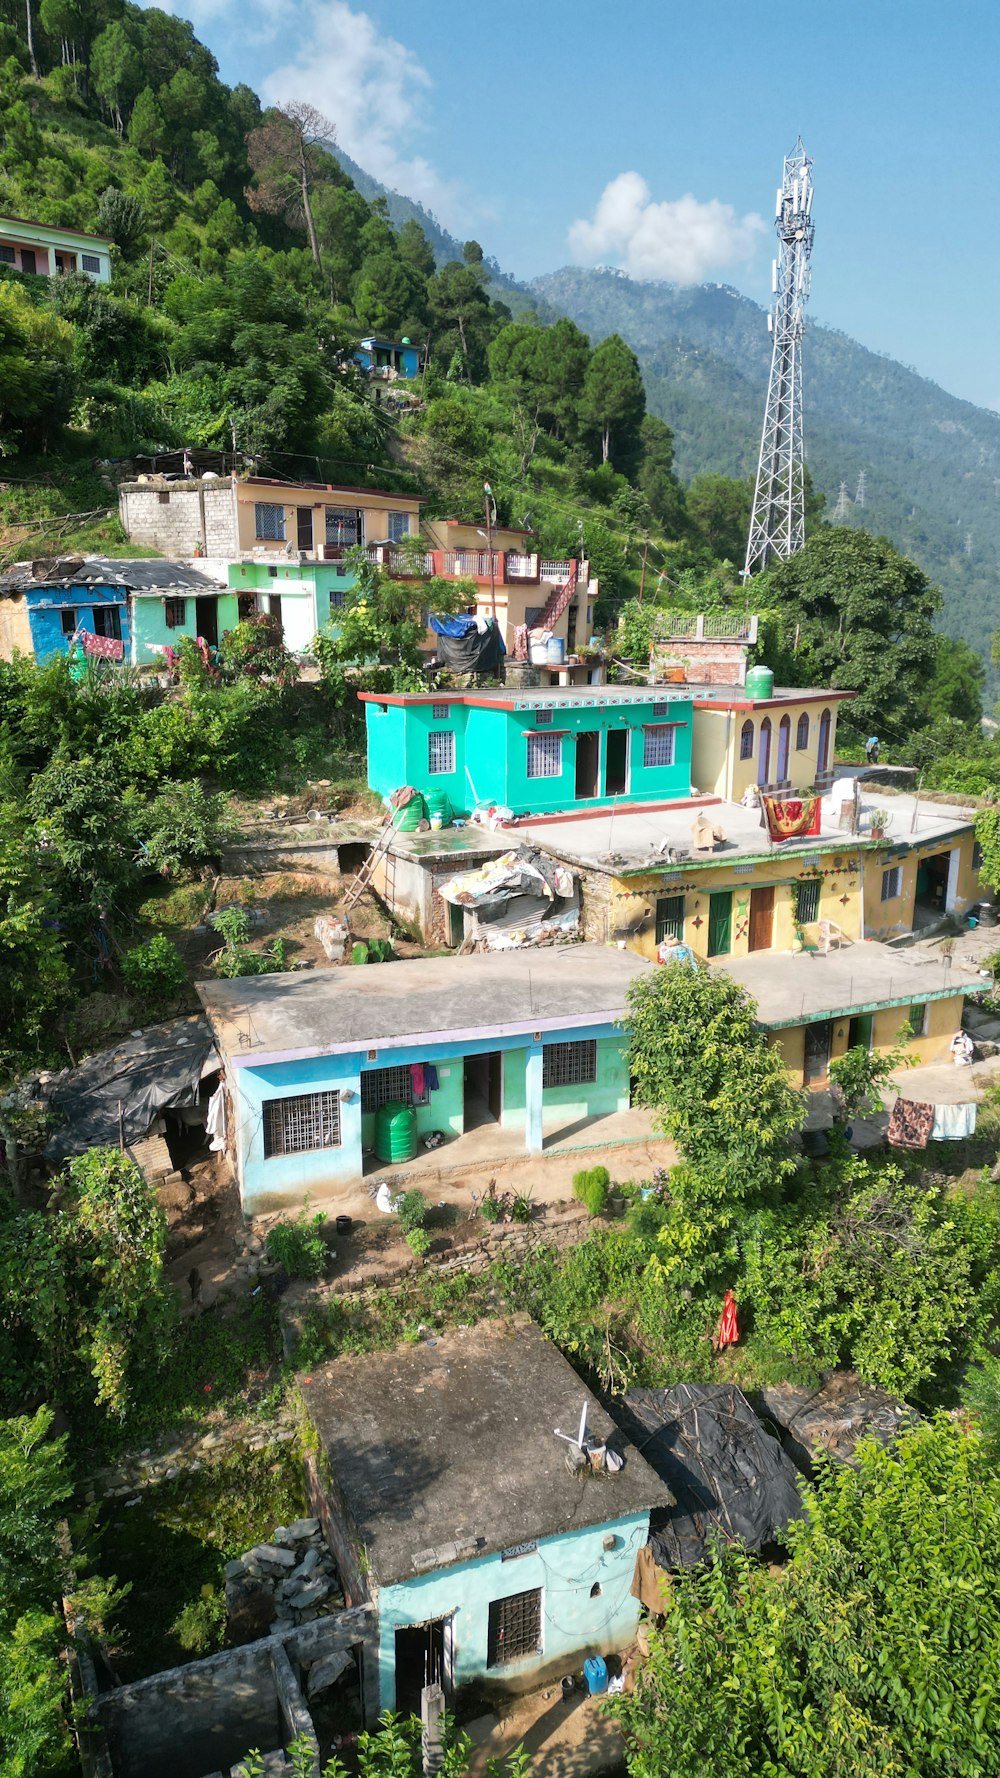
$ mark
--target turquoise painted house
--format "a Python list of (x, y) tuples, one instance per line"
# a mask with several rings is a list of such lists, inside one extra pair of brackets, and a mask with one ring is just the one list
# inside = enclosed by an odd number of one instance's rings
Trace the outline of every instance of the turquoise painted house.
[(709, 688), (647, 686), (552, 686), (541, 690), (510, 688), (390, 695), (359, 693), (366, 707), (369, 786), (384, 796), (406, 784), (426, 793), (445, 791), (456, 812), (468, 813), (478, 804), (506, 805), (516, 816), (674, 800), (691, 795), (692, 701), (710, 696)]
[(227, 565), (228, 586), (242, 599), (255, 601), (257, 609), (275, 614), (282, 624), (286, 645), (294, 652), (305, 652), (311, 648), (314, 637), (320, 632), (335, 632), (340, 611), (354, 582), (353, 571), (341, 561), (289, 563), (258, 561), (237, 561)]
[[(446, 1138), (437, 1154), (444, 1165), (475, 1164), (542, 1150), (555, 1139), (585, 1147), (601, 1140), (602, 1124), (614, 1117), (616, 1141), (649, 1135), (643, 1113), (630, 1111), (630, 1082), (622, 1027), (629, 983), (653, 966), (633, 953), (594, 945), (572, 945), (529, 952), (510, 951), (407, 961), (199, 984), (198, 991), (222, 1054), (230, 1099), (229, 1146), (244, 1208), (250, 1215), (301, 1204), (305, 1197), (351, 1196), (381, 1164), (374, 1147), (376, 1113), (388, 1102), (413, 1108), (418, 1139), (434, 1130)], [(397, 1179), (406, 1166), (392, 1163)]]
[[(632, 1644), (641, 1608), (631, 1590), (639, 1552), (647, 1542), (651, 1510), (670, 1510), (675, 1498), (634, 1447), (628, 1444), (561, 1354), (525, 1316), (487, 1322), (386, 1352), (342, 1356), (299, 1382), (323, 1455), (307, 1462), (313, 1504), (338, 1563), (348, 1605), (373, 1602), (378, 1614), (379, 1708), (419, 1713), (421, 1689), (428, 1681), (441, 1683), (450, 1707), (465, 1688), (478, 1695), (524, 1691), (578, 1668), (589, 1655), (613, 1655)], [(585, 1406), (587, 1439), (598, 1455), (582, 1462), (572, 1450)], [(605, 1465), (599, 1452), (608, 1447), (624, 1460), (619, 1468)]]
[(378, 377), (389, 380), (400, 377), (405, 379), (414, 378), (419, 374), (422, 360), (422, 351), (407, 338), (399, 341), (372, 335), (362, 339), (354, 356), (361, 368)]

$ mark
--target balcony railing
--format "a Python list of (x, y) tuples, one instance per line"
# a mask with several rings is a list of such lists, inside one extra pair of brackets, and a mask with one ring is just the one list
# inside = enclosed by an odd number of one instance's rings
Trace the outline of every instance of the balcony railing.
[(565, 584), (570, 578), (574, 565), (571, 560), (542, 560), (540, 567), (540, 577), (542, 581), (560, 584)]
[(535, 583), (539, 580), (539, 558), (535, 555), (520, 555), (514, 552), (508, 552), (505, 558), (505, 578), (509, 581), (521, 581)]
[(703, 614), (663, 611), (656, 614), (655, 627), (656, 642), (691, 640), (720, 640), (752, 644), (757, 640), (758, 620), (755, 615), (725, 613)]

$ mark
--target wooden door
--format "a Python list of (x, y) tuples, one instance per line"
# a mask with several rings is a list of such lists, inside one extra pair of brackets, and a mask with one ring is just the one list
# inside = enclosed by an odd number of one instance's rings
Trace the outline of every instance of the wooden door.
[(709, 905), (708, 951), (710, 957), (729, 954), (731, 947), (732, 903), (732, 891), (724, 891), (711, 893)]
[(749, 949), (751, 952), (771, 949), (773, 941), (774, 886), (752, 888), (750, 901)]
[(820, 1086), (827, 1081), (832, 1039), (832, 1021), (826, 1020), (807, 1024), (805, 1028), (804, 1067), (804, 1086)]

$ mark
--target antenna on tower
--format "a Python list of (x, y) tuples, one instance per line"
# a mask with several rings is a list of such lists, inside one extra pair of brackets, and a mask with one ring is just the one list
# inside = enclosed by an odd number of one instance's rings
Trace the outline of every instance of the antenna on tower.
[(831, 516), (831, 523), (847, 523), (851, 503), (848, 496), (846, 481), (842, 480), (840, 484), (838, 498)]
[(859, 473), (855, 498), (855, 504), (862, 507), (865, 505), (866, 471), (862, 468)]
[(773, 558), (785, 559), (803, 547), (805, 507), (801, 348), (805, 306), (811, 285), (810, 259), (813, 241), (811, 162), (799, 137), (790, 155), (785, 156), (782, 185), (777, 195), (775, 227), (779, 245), (772, 276), (774, 299), (767, 323), (773, 339), (771, 368), (743, 578), (765, 568)]

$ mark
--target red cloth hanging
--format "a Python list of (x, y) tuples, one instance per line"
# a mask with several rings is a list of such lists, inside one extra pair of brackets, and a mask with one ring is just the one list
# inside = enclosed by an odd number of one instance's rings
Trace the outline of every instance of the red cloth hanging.
[(716, 1350), (720, 1352), (729, 1346), (737, 1344), (740, 1336), (737, 1315), (737, 1307), (733, 1291), (727, 1288), (724, 1296), (723, 1307), (714, 1343)]

